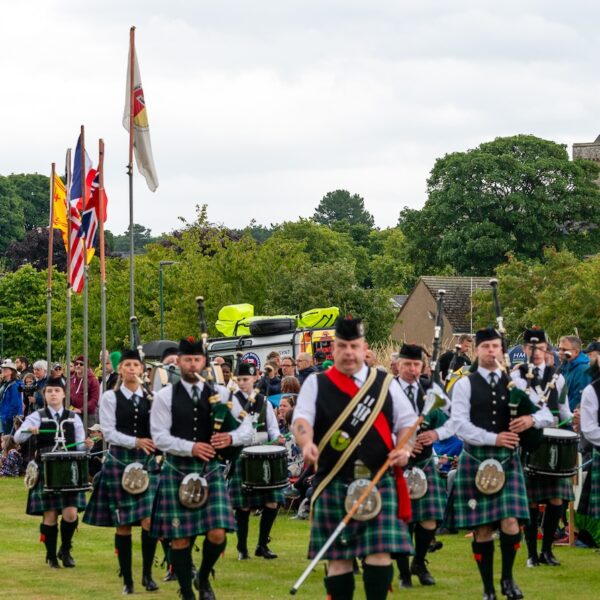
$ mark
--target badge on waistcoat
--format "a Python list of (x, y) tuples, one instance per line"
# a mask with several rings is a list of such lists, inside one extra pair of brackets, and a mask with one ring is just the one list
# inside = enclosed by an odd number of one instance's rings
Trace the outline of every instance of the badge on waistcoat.
[(343, 451), (347, 448), (350, 443), (352, 439), (349, 434), (342, 430), (337, 430), (333, 435), (330, 442), (331, 447), (335, 450), (339, 452)]

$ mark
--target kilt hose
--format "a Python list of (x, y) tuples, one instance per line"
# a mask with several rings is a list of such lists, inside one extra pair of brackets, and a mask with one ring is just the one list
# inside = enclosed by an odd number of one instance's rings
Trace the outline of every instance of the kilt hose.
[(44, 512), (53, 510), (60, 511), (65, 508), (70, 507), (76, 507), (79, 512), (84, 511), (86, 504), (86, 499), (85, 492), (44, 492), (44, 468), (38, 464), (39, 470), (39, 476), (38, 481), (33, 488), (29, 490), (26, 508), (26, 514), (36, 516), (43, 515)]
[(592, 464), (584, 483), (577, 511), (579, 513), (595, 519), (600, 519), (600, 452), (594, 447), (592, 454)]
[[(382, 499), (382, 509), (376, 517), (367, 521), (352, 520), (328, 549), (323, 558), (330, 560), (346, 560), (378, 553), (389, 553), (412, 554), (412, 545), (408, 525), (398, 518), (396, 485), (392, 476), (388, 473), (376, 484)], [(313, 558), (322, 547), (346, 514), (344, 503), (349, 483), (335, 477), (315, 501), (313, 508), (308, 558)]]
[[(523, 471), (518, 453), (505, 448), (490, 446), (466, 446), (460, 456), (454, 487), (452, 506), (448, 514), (449, 527), (454, 528), (470, 529), (482, 525), (498, 525), (501, 520), (507, 518), (517, 518), (521, 523), (529, 522), (529, 508)], [(497, 493), (488, 495), (479, 491), (474, 483), (479, 463), (488, 458), (494, 458), (502, 464), (506, 479), (503, 488)]]
[(444, 517), (447, 500), (447, 494), (445, 482), (439, 474), (432, 459), (428, 459), (420, 463), (416, 462), (411, 465), (422, 469), (426, 476), (428, 486), (426, 494), (421, 498), (417, 500), (411, 500), (412, 523), (416, 523), (428, 520), (434, 520), (441, 524)]
[(243, 480), (242, 463), (240, 456), (231, 464), (231, 470), (227, 485), (228, 491), (233, 509), (250, 508), (257, 508), (265, 506), (269, 502), (276, 503), (280, 505), (284, 503), (283, 489), (261, 490), (253, 490), (249, 491), (245, 490), (242, 485)]
[(131, 494), (124, 489), (121, 484), (121, 479), (126, 466), (134, 462), (145, 464), (148, 457), (142, 449), (135, 448), (131, 449), (119, 446), (111, 446), (101, 470), (94, 483), (94, 488), (83, 517), (83, 522), (92, 526), (113, 527), (131, 525), (139, 525), (142, 519), (151, 517), (154, 499), (158, 485), (158, 466), (154, 457), (151, 457), (146, 466), (149, 476), (149, 485), (147, 490), (141, 494)]
[[(173, 539), (185, 538), (204, 534), (210, 530), (223, 528), (227, 531), (235, 531), (236, 527), (231, 505), (227, 491), (221, 463), (215, 460), (207, 463), (197, 458), (176, 456), (167, 453), (164, 457), (158, 488), (153, 506), (151, 536)], [(206, 478), (208, 486), (208, 500), (202, 508), (188, 509), (180, 503), (178, 494), (180, 484), (185, 476), (191, 473), (198, 473)]]

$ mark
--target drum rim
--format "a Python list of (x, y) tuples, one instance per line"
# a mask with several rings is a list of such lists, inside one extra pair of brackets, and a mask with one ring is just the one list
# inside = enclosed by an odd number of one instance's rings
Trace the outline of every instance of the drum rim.
[(576, 432), (564, 429), (554, 428), (547, 427), (542, 429), (544, 438), (551, 440), (569, 441), (573, 441), (579, 438), (579, 436)]
[(46, 457), (51, 456), (57, 457), (62, 456), (67, 457), (72, 460), (75, 460), (88, 458), (88, 451), (58, 451), (41, 453), (41, 461), (50, 460)]
[(256, 445), (254, 446), (248, 446), (243, 448), (242, 452), (242, 456), (250, 457), (255, 456), (263, 458), (271, 456), (275, 458), (279, 458), (279, 455), (287, 455), (287, 448), (283, 446), (265, 446)]
[(556, 478), (570, 477), (574, 477), (578, 471), (577, 467), (571, 469), (567, 471), (551, 471), (541, 470), (528, 464), (525, 464), (524, 468), (526, 472), (532, 475), (537, 475), (548, 476)]

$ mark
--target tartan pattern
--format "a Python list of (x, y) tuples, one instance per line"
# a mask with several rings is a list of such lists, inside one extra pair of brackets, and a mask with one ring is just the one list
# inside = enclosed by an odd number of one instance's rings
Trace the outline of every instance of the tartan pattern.
[(414, 466), (421, 468), (424, 472), (427, 478), (428, 487), (427, 492), (423, 497), (417, 500), (411, 500), (412, 519), (411, 523), (415, 523), (427, 520), (434, 520), (439, 523), (443, 520), (447, 501), (447, 494), (445, 481), (440, 477), (432, 459), (428, 462), (424, 461), (420, 464), (415, 462)]
[(150, 458), (146, 467), (149, 474), (149, 486), (145, 492), (137, 495), (131, 494), (124, 490), (121, 484), (122, 475), (126, 466), (131, 463), (138, 462), (145, 464), (147, 456), (143, 450), (136, 448), (131, 449), (119, 446), (111, 446), (98, 476), (94, 481), (94, 488), (83, 517), (83, 522), (92, 526), (114, 527), (122, 525), (139, 525), (141, 520), (151, 516), (154, 498), (158, 484), (158, 466), (154, 457)]
[(282, 505), (284, 501), (283, 493), (283, 489), (245, 491), (242, 486), (242, 462), (239, 456), (231, 466), (232, 473), (227, 482), (228, 491), (233, 509), (244, 508), (256, 508), (265, 506), (266, 503), (271, 502)]
[[(152, 536), (178, 539), (204, 534), (208, 531), (219, 528), (235, 532), (236, 526), (229, 498), (227, 492), (221, 464), (216, 459), (207, 463), (196, 458), (175, 456), (167, 453), (164, 459), (152, 514)], [(179, 486), (185, 475), (190, 473), (198, 473), (206, 478), (209, 490), (208, 501), (201, 509), (187, 509), (180, 503), (178, 495)]]
[[(346, 560), (378, 553), (412, 554), (412, 545), (408, 525), (397, 517), (397, 496), (394, 478), (387, 474), (376, 484), (382, 498), (382, 508), (379, 514), (372, 520), (360, 522), (352, 519), (322, 558), (332, 560)], [(315, 501), (313, 508), (308, 558), (313, 558), (322, 547), (346, 514), (344, 506), (348, 484), (338, 478), (334, 478)]]
[(592, 464), (584, 483), (578, 507), (577, 512), (583, 515), (586, 515), (595, 519), (600, 519), (600, 453), (594, 448), (592, 455)]
[(550, 499), (557, 498), (569, 501), (574, 500), (573, 486), (570, 477), (555, 477), (525, 473), (526, 488), (529, 501), (541, 503)]
[(28, 496), (26, 508), (26, 514), (36, 516), (43, 515), (44, 512), (53, 510), (62, 511), (63, 508), (72, 507), (76, 507), (79, 512), (83, 511), (86, 505), (86, 499), (85, 492), (43, 492), (44, 480), (44, 469), (40, 466), (38, 482), (35, 487), (28, 492)]
[(480, 461), (490, 458), (495, 458), (501, 462), (510, 456), (511, 451), (505, 448), (486, 446), (477, 447), (471, 445), (460, 456), (454, 488), (453, 497), (453, 502), (448, 514), (449, 527), (462, 528), (473, 528), (481, 525), (492, 524), (497, 524), (504, 518), (516, 518), (522, 522), (528, 522), (529, 518), (528, 502), (523, 472), (518, 452), (516, 452), (502, 465), (505, 473), (506, 479), (504, 486), (500, 491), (492, 495), (487, 495), (480, 492), (475, 485), (475, 477)]

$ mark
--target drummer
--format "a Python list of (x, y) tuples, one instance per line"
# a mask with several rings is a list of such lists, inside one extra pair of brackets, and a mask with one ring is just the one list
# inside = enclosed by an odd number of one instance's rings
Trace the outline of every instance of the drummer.
[(179, 378), (177, 346), (169, 346), (163, 350), (160, 361), (162, 364), (155, 368), (153, 376), (152, 387), (153, 391), (157, 391), (171, 383), (175, 383)]
[[(134, 594), (132, 571), (132, 526), (141, 525), (142, 573), (142, 584), (148, 592), (159, 589), (151, 575), (157, 540), (150, 535), (150, 518), (158, 481), (156, 463), (154, 459), (155, 446), (150, 435), (150, 421), (151, 399), (139, 384), (143, 371), (143, 363), (137, 349), (126, 349), (121, 354), (118, 371), (121, 384), (114, 390), (108, 390), (103, 394), (100, 406), (100, 424), (106, 441), (110, 448), (82, 520), (87, 524), (104, 527), (116, 527), (114, 544), (124, 585), (123, 594)], [(141, 493), (131, 485), (130, 481), (124, 473), (127, 467), (134, 464), (147, 473), (136, 472), (149, 480), (147, 489)]]
[[(529, 503), (530, 523), (524, 528), (528, 552), (527, 567), (535, 567), (540, 565), (559, 566), (559, 562), (552, 552), (552, 545), (556, 529), (563, 511), (563, 503), (574, 500), (573, 488), (569, 477), (557, 477), (540, 475), (525, 471), (525, 478)], [(549, 353), (548, 343), (544, 330), (535, 328), (525, 330), (523, 347), (527, 362), (518, 366), (510, 375), (520, 389), (526, 391), (534, 404), (538, 405), (556, 371), (556, 367), (545, 365), (545, 358)], [(566, 393), (564, 376), (560, 375), (557, 380), (554, 389), (550, 390), (544, 412), (551, 411), (555, 425), (559, 422), (570, 422), (572, 415)], [(539, 504), (545, 504), (543, 524), (543, 537), (541, 553), (537, 554), (537, 541), (539, 514)]]
[[(245, 491), (242, 486), (242, 466), (239, 457), (231, 466), (231, 477), (228, 483), (229, 492), (237, 524), (237, 547), (239, 560), (246, 560), (250, 558), (247, 545), (250, 512), (251, 508), (262, 509), (258, 543), (255, 550), (255, 556), (270, 559), (277, 559), (277, 554), (273, 553), (268, 546), (271, 530), (276, 519), (279, 505), (284, 502), (282, 489)], [(254, 363), (239, 363), (236, 380), (240, 389), (234, 394), (242, 407), (251, 416), (255, 431), (254, 439), (251, 445), (259, 445), (268, 441), (277, 441), (281, 444), (285, 444), (285, 440), (281, 434), (273, 406), (263, 394), (253, 392), (258, 379), (258, 372)]]
[[(21, 444), (27, 441), (31, 436), (35, 436), (35, 462), (39, 474), (36, 484), (29, 490), (26, 513), (30, 515), (43, 515), (43, 520), (40, 526), (41, 540), (46, 546), (46, 563), (52, 568), (59, 568), (58, 558), (62, 561), (63, 566), (69, 568), (75, 567), (75, 562), (71, 554), (72, 539), (78, 524), (77, 513), (85, 508), (86, 501), (84, 492), (44, 492), (44, 479), (41, 458), (42, 454), (52, 451), (58, 434), (57, 429), (62, 426), (66, 439), (65, 443), (68, 450), (85, 450), (86, 446), (90, 447), (94, 443), (85, 439), (85, 431), (79, 414), (64, 408), (65, 388), (62, 378), (49, 378), (43, 390), (43, 395), (46, 407), (30, 413), (15, 434), (15, 440)], [(61, 545), (57, 554), (58, 520), (59, 511), (62, 516), (60, 525)]]

